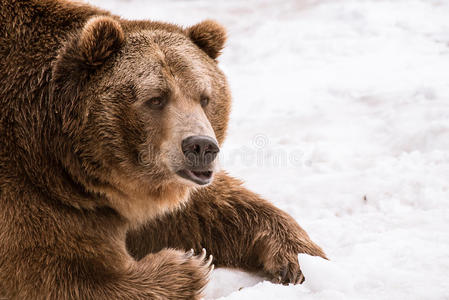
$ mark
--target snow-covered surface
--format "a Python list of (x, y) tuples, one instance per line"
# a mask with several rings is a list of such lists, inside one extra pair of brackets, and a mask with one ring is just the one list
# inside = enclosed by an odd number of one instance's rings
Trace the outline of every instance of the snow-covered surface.
[(229, 134), (220, 158), (222, 166), (235, 176), (245, 180), (247, 187), (259, 193), (292, 215), (327, 253), (331, 261), (300, 255), (299, 259), (306, 278), (304, 285), (292, 286), (274, 285), (257, 276), (234, 270), (216, 270), (206, 291), (207, 299), (449, 299), (449, 1), (392, 0), (278, 1), (251, 0), (247, 1), (196, 1), (94, 0), (90, 2), (126, 17), (164, 20), (188, 26), (206, 18), (216, 19), (229, 29), (229, 41), (219, 62), (229, 79), (234, 97)]

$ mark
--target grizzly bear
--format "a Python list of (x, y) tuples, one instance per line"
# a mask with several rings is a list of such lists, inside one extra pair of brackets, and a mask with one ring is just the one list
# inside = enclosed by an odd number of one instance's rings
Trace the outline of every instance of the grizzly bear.
[[(285, 284), (304, 281), (297, 259), (298, 252), (324, 257), (324, 252), (314, 243), (292, 217), (243, 187), (240, 182), (218, 169), (216, 156), (225, 137), (229, 116), (231, 97), (226, 78), (217, 66), (217, 59), (225, 43), (225, 30), (213, 21), (205, 21), (187, 28), (160, 22), (126, 20), (89, 5), (65, 0), (0, 0), (0, 298), (13, 299), (199, 299), (213, 265), (263, 272), (273, 281)], [(211, 255), (208, 259), (204, 249)]]

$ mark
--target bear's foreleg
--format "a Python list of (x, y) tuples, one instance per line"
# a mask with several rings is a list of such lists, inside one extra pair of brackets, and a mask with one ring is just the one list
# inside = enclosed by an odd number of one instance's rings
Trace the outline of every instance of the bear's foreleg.
[(37, 261), (39, 265), (33, 265), (31, 259), (25, 260), (26, 264), (14, 273), (6, 274), (7, 278), (0, 287), (0, 299), (42, 299), (96, 299), (100, 300), (121, 299), (175, 299), (182, 300), (201, 299), (203, 290), (207, 283), (208, 276), (211, 270), (211, 262), (205, 259), (205, 252), (196, 256), (191, 252), (187, 252), (171, 249), (165, 249), (149, 255), (137, 262), (130, 258), (125, 266), (118, 260), (104, 264), (107, 259), (93, 260), (81, 259), (81, 260), (61, 258), (53, 255), (49, 258), (42, 252)]
[(138, 259), (150, 252), (154, 252), (166, 247), (170, 247), (187, 250), (192, 248), (198, 251), (203, 247), (214, 256), (214, 262), (217, 266), (236, 267), (252, 271), (263, 271), (276, 282), (283, 283), (301, 283), (304, 278), (298, 265), (297, 253), (304, 253), (325, 258), (325, 254), (319, 246), (312, 242), (306, 232), (287, 214), (248, 190), (241, 186), (241, 182), (221, 171), (211, 185), (192, 194), (188, 205), (176, 212), (152, 221), (138, 230), (128, 232), (127, 239), (127, 247), (130, 253)]

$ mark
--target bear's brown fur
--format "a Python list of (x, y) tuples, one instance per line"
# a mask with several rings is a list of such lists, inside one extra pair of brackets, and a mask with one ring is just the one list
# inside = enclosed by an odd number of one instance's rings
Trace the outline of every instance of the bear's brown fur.
[(240, 182), (217, 170), (213, 182), (210, 176), (215, 170), (215, 162), (207, 161), (203, 169), (179, 169), (187, 164), (187, 152), (179, 150), (186, 136), (205, 136), (221, 145), (224, 140), (230, 107), (230, 93), (224, 76), (217, 66), (216, 60), (225, 42), (225, 30), (213, 21), (206, 21), (185, 29), (174, 25), (149, 21), (128, 21), (88, 5), (60, 0), (0, 0), (0, 298), (15, 299), (199, 299), (211, 268), (211, 260), (206, 260), (204, 253), (195, 256), (189, 249), (199, 253), (204, 246), (213, 256), (213, 264), (264, 272), (276, 282), (297, 283), (303, 280), (296, 256), (299, 252), (326, 257), (323, 252), (290, 216), (241, 186)]

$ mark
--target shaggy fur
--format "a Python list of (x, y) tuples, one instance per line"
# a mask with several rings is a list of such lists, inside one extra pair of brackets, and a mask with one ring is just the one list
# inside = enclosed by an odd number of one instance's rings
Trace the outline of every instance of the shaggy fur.
[[(215, 62), (225, 42), (225, 30), (213, 21), (206, 21), (189, 28), (151, 21), (128, 21), (91, 6), (62, 0), (0, 0), (0, 298), (15, 299), (199, 299), (211, 268), (211, 262), (202, 254), (194, 255), (189, 249), (199, 253), (204, 246), (214, 256), (214, 264), (264, 272), (276, 282), (297, 283), (303, 280), (296, 256), (299, 252), (326, 257), (292, 218), (255, 194), (243, 188), (240, 183), (223, 172), (217, 173), (212, 184), (201, 188), (179, 178), (172, 170), (183, 163), (175, 152), (181, 142), (174, 138), (184, 127), (172, 120), (190, 115), (198, 116), (190, 121), (195, 127), (195, 120), (206, 120), (220, 145), (224, 140), (230, 111), (230, 94), (226, 79)], [(167, 110), (149, 110), (148, 104), (155, 96), (167, 101)], [(211, 101), (202, 108), (199, 103), (205, 96)]]

